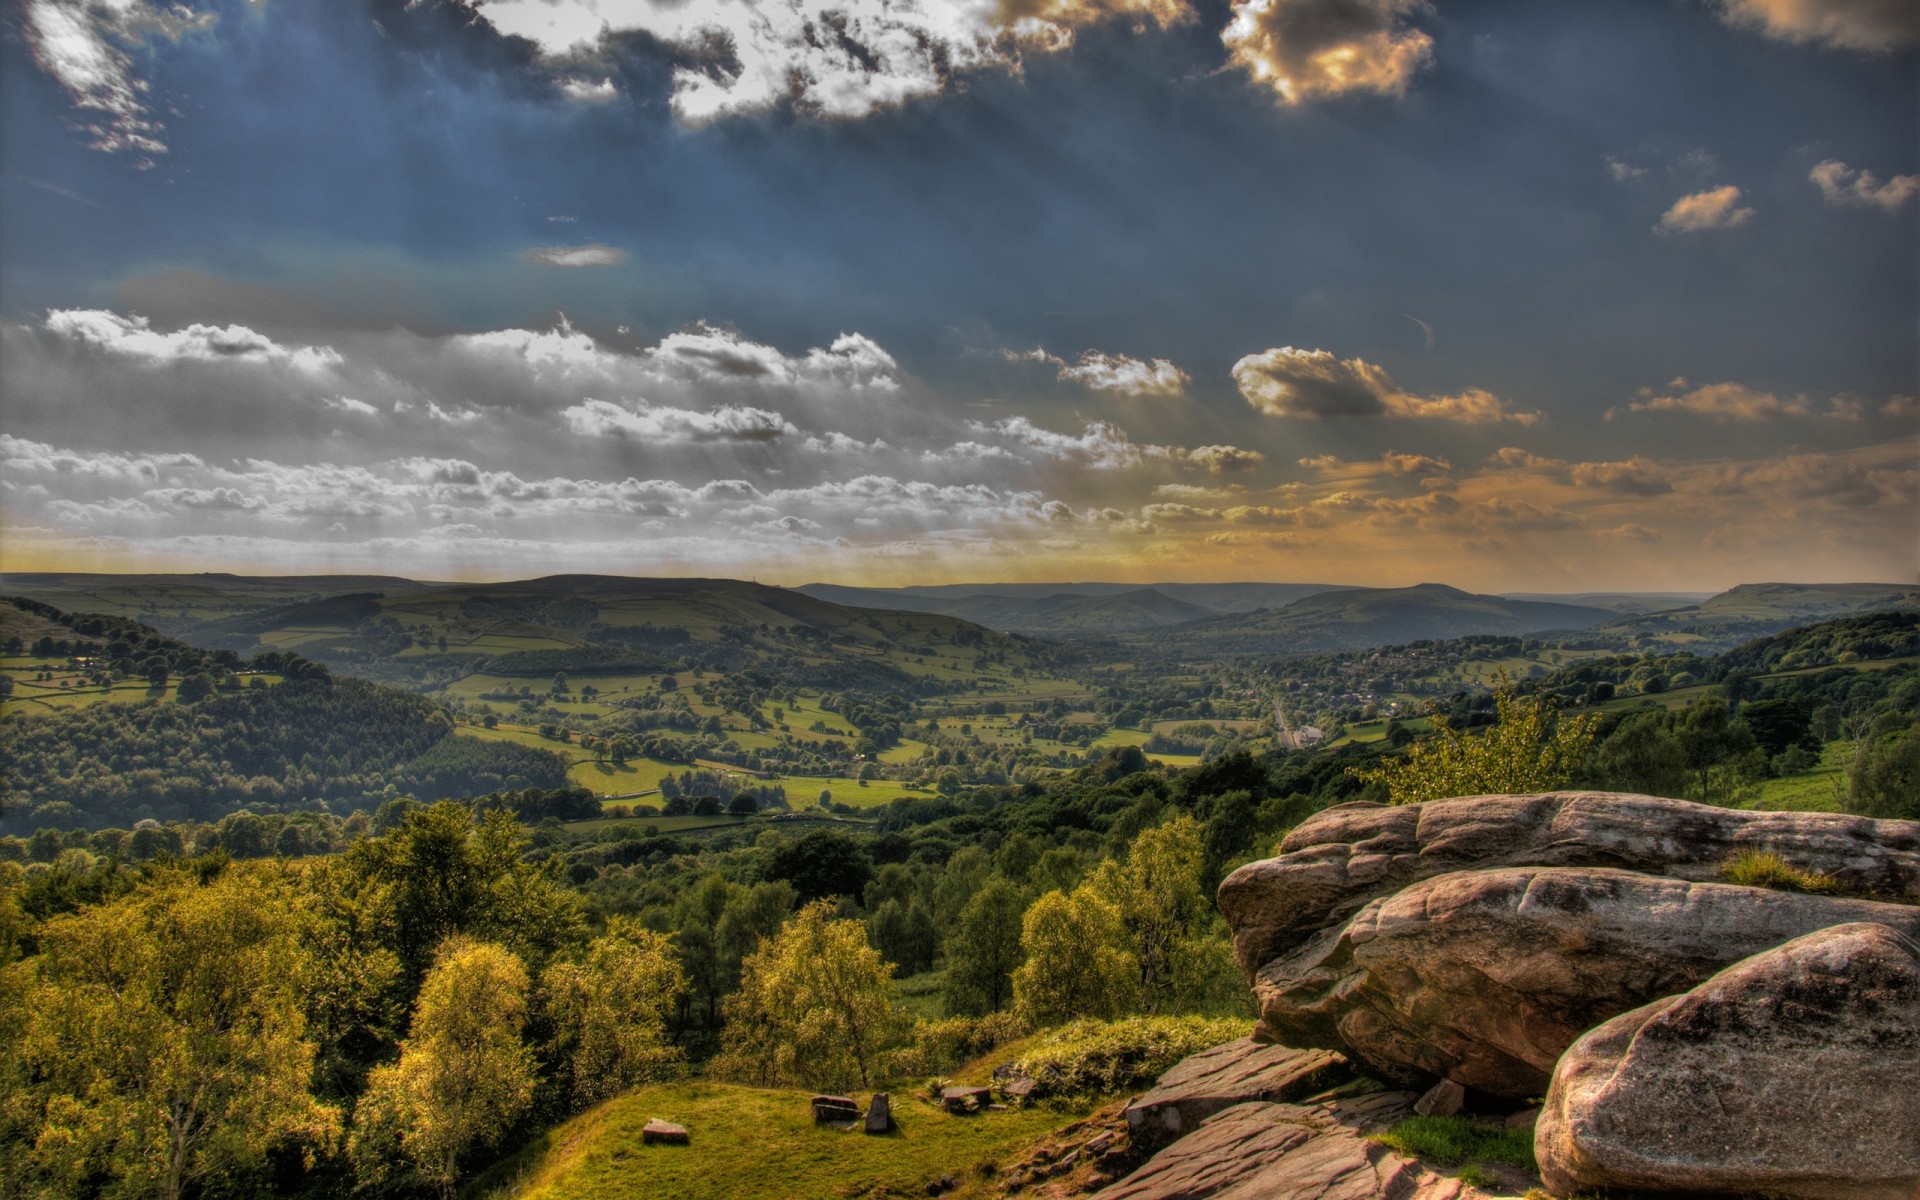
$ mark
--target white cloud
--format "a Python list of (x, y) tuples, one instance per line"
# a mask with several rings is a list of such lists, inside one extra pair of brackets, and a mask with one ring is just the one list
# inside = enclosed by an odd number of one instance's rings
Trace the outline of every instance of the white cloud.
[(1328, 418), (1381, 416), (1443, 420), (1465, 424), (1534, 423), (1540, 414), (1514, 410), (1506, 401), (1482, 389), (1470, 389), (1454, 395), (1418, 396), (1401, 390), (1382, 367), (1359, 359), (1340, 359), (1330, 351), (1282, 347), (1243, 357), (1235, 363), (1231, 371), (1243, 397), (1257, 410), (1278, 417)]
[(1759, 421), (1783, 417), (1804, 417), (1812, 414), (1815, 408), (1805, 395), (1784, 397), (1737, 383), (1725, 382), (1692, 387), (1685, 378), (1675, 379), (1662, 393), (1644, 388), (1628, 406), (1628, 412), (1679, 412), (1708, 417), (1717, 421)]
[(1076, 382), (1090, 389), (1135, 397), (1160, 397), (1173, 398), (1181, 396), (1190, 380), (1189, 375), (1167, 359), (1157, 358), (1145, 360), (1088, 349), (1072, 365), (1058, 359), (1058, 378), (1064, 381)]
[(1822, 43), (1833, 47), (1871, 52), (1888, 52), (1920, 42), (1920, 7), (1907, 0), (1717, 0), (1723, 19), (1732, 25), (1753, 29), (1777, 40)]
[(340, 366), (345, 360), (331, 347), (289, 347), (251, 329), (237, 324), (220, 327), (197, 323), (167, 334), (153, 329), (147, 317), (123, 316), (108, 310), (50, 310), (44, 323), (45, 330), (61, 337), (99, 347), (113, 353), (152, 362), (265, 363), (314, 373)]
[(217, 17), (177, 3), (160, 8), (141, 0), (29, 0), (25, 7), (27, 38), (38, 65), (62, 85), (77, 109), (99, 116), (83, 126), (93, 138), (92, 148), (108, 152), (131, 151), (164, 154), (163, 127), (151, 114), (146, 103), (147, 83), (133, 73), (133, 60), (123, 47), (140, 46), (150, 35), (172, 40), (216, 24)]
[(1201, 446), (1185, 452), (1185, 461), (1216, 474), (1245, 471), (1255, 469), (1264, 463), (1266, 456), (1260, 452), (1229, 445), (1218, 444)]
[(1274, 90), (1283, 104), (1296, 104), (1327, 99), (1351, 93), (1402, 95), (1416, 72), (1431, 59), (1432, 37), (1409, 24), (1413, 16), (1431, 10), (1424, 0), (1234, 0), (1232, 20), (1222, 34), (1232, 64)]
[(892, 356), (870, 338), (857, 333), (842, 333), (826, 349), (812, 348), (803, 356), (789, 357), (776, 348), (748, 340), (737, 331), (700, 322), (671, 334), (643, 353), (641, 358), (655, 369), (678, 379), (701, 382), (748, 381), (790, 385), (830, 385), (853, 390), (894, 391), (899, 387), (899, 368)]
[(598, 82), (586, 78), (568, 77), (559, 80), (558, 85), (562, 93), (569, 99), (578, 103), (598, 104), (610, 101), (617, 97), (618, 92), (610, 77), (603, 77)]
[(1856, 170), (1837, 160), (1828, 160), (1815, 165), (1808, 176), (1820, 189), (1828, 205), (1836, 206), (1876, 207), (1891, 215), (1896, 214), (1916, 195), (1920, 195), (1920, 175), (1897, 175), (1883, 183), (1871, 171)]
[(1654, 230), (1663, 234), (1679, 234), (1731, 228), (1744, 224), (1754, 216), (1755, 209), (1740, 206), (1741, 189), (1730, 184), (1680, 197), (1663, 215)]
[(617, 247), (600, 243), (580, 245), (558, 245), (532, 248), (519, 255), (521, 261), (534, 264), (570, 268), (620, 265), (626, 260), (625, 252)]
[(568, 429), (582, 436), (625, 436), (656, 443), (716, 442), (766, 442), (795, 434), (799, 431), (778, 413), (749, 407), (728, 405), (704, 412), (652, 405), (641, 399), (628, 406), (590, 398), (563, 411), (562, 417)]
[(1074, 27), (1116, 16), (1132, 16), (1169, 24), (1189, 15), (1185, 0), (922, 0), (737, 0), (716, 4), (666, 4), (645, 0), (468, 0), (475, 12), (501, 33), (527, 39), (564, 80), (584, 82), (571, 65), (592, 62), (611, 36), (643, 31), (700, 64), (675, 67), (670, 105), (681, 122), (694, 125), (783, 105), (828, 117), (857, 117), (942, 91), (954, 75), (983, 68), (1016, 66), (1021, 50), (1047, 51), (1070, 45)]
[(357, 415), (368, 416), (378, 415), (379, 411), (375, 406), (359, 399), (343, 396), (339, 396), (323, 400), (327, 407)]

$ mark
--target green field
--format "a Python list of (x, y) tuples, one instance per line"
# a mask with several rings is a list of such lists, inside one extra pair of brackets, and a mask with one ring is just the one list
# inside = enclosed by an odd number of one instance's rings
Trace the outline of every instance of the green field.
[[(103, 703), (129, 704), (147, 700), (175, 700), (180, 679), (171, 678), (165, 688), (155, 688), (143, 680), (123, 680), (104, 688), (93, 686), (84, 674), (70, 668), (65, 659), (45, 659), (28, 656), (0, 656), (0, 671), (13, 680), (13, 691), (0, 705), (0, 714), (67, 711)], [(268, 686), (281, 682), (280, 675), (246, 675), (247, 681), (258, 677)], [(52, 678), (38, 681), (32, 677), (43, 672), (51, 672)]]
[(1747, 807), (1779, 811), (1839, 812), (1847, 783), (1845, 771), (1854, 753), (1855, 743), (1851, 741), (1833, 741), (1822, 747), (1821, 761), (1807, 772), (1782, 778), (1763, 780), (1758, 786), (1758, 794)]
[[(775, 1200), (830, 1200), (834, 1197), (925, 1195), (928, 1183), (950, 1174), (961, 1186), (951, 1197), (983, 1196), (992, 1193), (992, 1175), (1016, 1162), (1027, 1145), (1091, 1111), (1091, 1106), (1067, 1109), (1042, 1106), (970, 1116), (952, 1116), (925, 1099), (898, 1090), (892, 1093), (896, 1132), (879, 1138), (812, 1122), (808, 1091), (753, 1088), (700, 1081), (645, 1087), (590, 1110), (543, 1135), (514, 1162), (495, 1169), (468, 1194), (490, 1200), (548, 1200), (584, 1196), (621, 1200), (730, 1200), (747, 1195)], [(643, 1146), (640, 1130), (654, 1116), (688, 1128), (690, 1145)]]

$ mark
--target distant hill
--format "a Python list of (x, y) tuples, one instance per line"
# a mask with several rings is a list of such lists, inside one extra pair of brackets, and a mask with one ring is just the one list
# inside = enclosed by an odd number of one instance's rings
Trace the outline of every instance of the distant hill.
[(1673, 610), (1621, 618), (1606, 624), (1603, 632), (1641, 640), (1653, 639), (1704, 644), (1704, 649), (1726, 648), (1799, 625), (1884, 611), (1920, 609), (1920, 585), (1879, 583), (1811, 584), (1760, 583), (1740, 585), (1696, 604)]
[(163, 633), (176, 634), (186, 626), (256, 613), (263, 609), (319, 601), (349, 593), (378, 592), (391, 595), (443, 585), (390, 576), (348, 575), (244, 576), (225, 573), (157, 574), (38, 573), (12, 572), (0, 577), (0, 592), (26, 596), (71, 613), (94, 613), (133, 618)]
[(1315, 653), (1360, 649), (1477, 634), (1525, 634), (1553, 630), (1583, 630), (1616, 618), (1617, 614), (1600, 607), (1508, 599), (1470, 593), (1446, 585), (1424, 584), (1406, 588), (1382, 589), (1354, 588), (1307, 597), (1278, 610), (1216, 618), (1172, 632), (1194, 653)]
[(840, 604), (861, 607), (942, 613), (1004, 631), (1039, 636), (1071, 638), (1108, 635), (1167, 627), (1222, 614), (1281, 607), (1305, 597), (1343, 589), (1339, 585), (1244, 583), (1161, 583), (1146, 586), (1096, 582), (1056, 584), (970, 584), (888, 589), (808, 583), (795, 590)]
[(1625, 615), (1635, 615), (1677, 609), (1700, 604), (1716, 594), (1709, 592), (1666, 592), (1644, 593), (1618, 592), (1590, 592), (1586, 593), (1501, 593), (1503, 598), (1511, 600), (1558, 603), (1603, 608)]

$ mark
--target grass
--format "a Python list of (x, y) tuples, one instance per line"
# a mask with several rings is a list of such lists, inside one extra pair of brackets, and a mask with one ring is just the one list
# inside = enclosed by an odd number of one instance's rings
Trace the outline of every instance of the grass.
[(1841, 800), (1846, 786), (1845, 770), (1854, 755), (1855, 743), (1847, 740), (1837, 740), (1823, 745), (1820, 761), (1806, 772), (1760, 781), (1750, 808), (1778, 811), (1842, 812)]
[(1838, 881), (1832, 876), (1795, 867), (1776, 854), (1756, 851), (1746, 851), (1729, 860), (1722, 868), (1722, 879), (1731, 884), (1813, 894), (1836, 894), (1844, 891)]
[(1177, 1017), (1137, 1017), (1108, 1022), (1085, 1020), (1048, 1030), (1029, 1040), (1016, 1058), (1022, 1073), (1045, 1083), (1048, 1095), (1096, 1095), (1146, 1086), (1186, 1056), (1248, 1034), (1248, 1022), (1240, 1018)]
[(1533, 1130), (1483, 1126), (1464, 1116), (1415, 1116), (1370, 1138), (1408, 1156), (1420, 1158), (1448, 1168), (1477, 1166), (1489, 1163), (1510, 1165), (1537, 1172), (1538, 1167), (1533, 1153)]
[[(984, 1196), (993, 1182), (977, 1168), (1014, 1162), (1024, 1147), (1082, 1114), (1082, 1110), (1039, 1106), (975, 1116), (955, 1116), (900, 1088), (892, 1092), (896, 1132), (881, 1138), (812, 1123), (807, 1092), (689, 1081), (646, 1087), (596, 1107), (545, 1134), (511, 1160), (494, 1168), (466, 1192), (474, 1200), (550, 1200), (578, 1196), (656, 1200), (724, 1200), (747, 1195), (775, 1200), (925, 1194), (926, 1184), (946, 1173), (962, 1183), (952, 1196)], [(683, 1124), (691, 1135), (687, 1146), (643, 1146), (639, 1131), (652, 1116)]]

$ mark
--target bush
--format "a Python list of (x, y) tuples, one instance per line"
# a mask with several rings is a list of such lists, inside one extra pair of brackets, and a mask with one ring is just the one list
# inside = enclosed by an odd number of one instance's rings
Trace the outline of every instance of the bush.
[(1017, 1072), (1036, 1080), (1035, 1096), (1089, 1095), (1116, 1092), (1149, 1084), (1180, 1060), (1200, 1050), (1247, 1035), (1246, 1020), (1185, 1016), (1181, 1017), (1137, 1017), (1109, 1022), (1079, 1021), (1043, 1033), (1015, 1064)]
[(1480, 1163), (1501, 1163), (1537, 1171), (1531, 1129), (1486, 1128), (1463, 1116), (1416, 1116), (1370, 1138), (1410, 1157), (1418, 1157), (1446, 1167)]

